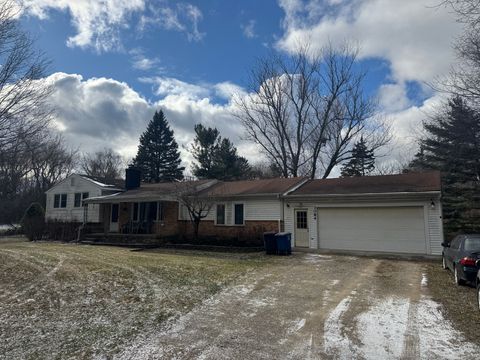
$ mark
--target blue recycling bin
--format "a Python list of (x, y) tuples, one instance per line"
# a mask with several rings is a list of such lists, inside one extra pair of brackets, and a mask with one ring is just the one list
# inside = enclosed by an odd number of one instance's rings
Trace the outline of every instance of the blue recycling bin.
[(264, 244), (266, 252), (266, 254), (270, 255), (274, 255), (277, 254), (277, 244), (275, 236), (276, 233), (273, 231), (269, 231), (271, 232), (264, 232), (263, 236), (264, 238)]
[(280, 232), (282, 233), (278, 233), (275, 235), (277, 250), (277, 254), (280, 255), (291, 255), (291, 233), (287, 232)]

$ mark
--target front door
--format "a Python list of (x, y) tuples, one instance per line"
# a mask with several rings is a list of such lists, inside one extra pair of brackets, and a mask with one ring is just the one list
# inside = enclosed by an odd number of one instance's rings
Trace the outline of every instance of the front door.
[(309, 241), (308, 218), (308, 211), (304, 210), (296, 209), (295, 212), (295, 247), (309, 247)]
[(110, 228), (110, 232), (118, 232), (119, 230), (118, 218), (119, 214), (119, 204), (113, 204), (111, 205)]

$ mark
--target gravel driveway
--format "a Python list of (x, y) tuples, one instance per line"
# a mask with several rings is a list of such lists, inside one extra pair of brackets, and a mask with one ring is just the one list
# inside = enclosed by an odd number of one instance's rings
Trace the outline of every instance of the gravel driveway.
[(238, 280), (236, 285), (226, 289), (189, 313), (175, 320), (164, 329), (134, 341), (119, 358), (166, 359), (398, 359), (477, 359), (480, 350), (478, 346), (464, 340), (461, 335), (443, 316), (442, 307), (429, 298), (428, 279), (425, 273), (425, 263), (410, 261), (396, 261), (361, 257), (307, 254), (296, 254), (292, 257), (275, 260), (274, 265), (263, 268)]

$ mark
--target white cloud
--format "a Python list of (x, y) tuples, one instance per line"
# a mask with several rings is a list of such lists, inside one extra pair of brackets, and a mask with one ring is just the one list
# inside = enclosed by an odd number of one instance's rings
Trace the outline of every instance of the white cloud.
[(128, 22), (130, 15), (135, 12), (144, 10), (144, 0), (102, 0), (104, 1), (90, 0), (23, 0), (27, 13), (43, 19), (47, 18), (50, 10), (55, 10), (69, 12), (77, 34), (67, 39), (67, 45), (71, 47), (82, 47), (80, 48), (92, 47), (100, 52), (118, 49), (121, 45), (119, 31), (129, 27)]
[(160, 60), (158, 57), (150, 58), (146, 56), (140, 48), (131, 50), (129, 53), (132, 57), (132, 65), (134, 69), (146, 71), (155, 68), (158, 70), (164, 70), (160, 65)]
[(258, 161), (258, 152), (252, 144), (240, 140), (243, 130), (238, 122), (231, 114), (231, 101), (224, 104), (213, 103), (209, 98), (218, 91), (222, 91), (223, 95), (231, 94), (236, 85), (228, 83), (205, 85), (189, 84), (173, 78), (156, 78), (148, 81), (154, 86), (159, 99), (155, 102), (150, 102), (143, 98), (127, 84), (113, 79), (101, 78), (84, 79), (81, 75), (60, 73), (56, 73), (48, 77), (55, 90), (51, 100), (57, 110), (55, 124), (64, 135), (69, 144), (83, 152), (90, 152), (110, 147), (128, 159), (132, 158), (136, 153), (140, 134), (144, 131), (155, 110), (162, 109), (175, 133), (175, 137), (180, 147), (183, 161), (189, 171), (192, 159), (188, 149), (194, 137), (194, 124), (199, 123), (219, 129), (222, 136), (230, 138), (239, 148), (241, 154), (253, 161)]
[(408, 108), (410, 105), (410, 101), (407, 95), (406, 85), (403, 83), (390, 83), (381, 85), (378, 91), (379, 102), (380, 108), (384, 111), (389, 112), (393, 112), (402, 110)]
[(106, 146), (113, 148), (124, 156), (130, 157), (135, 153), (139, 134), (145, 129), (146, 125), (153, 115), (154, 107), (126, 84), (112, 79), (100, 78), (83, 79), (81, 75), (60, 73), (55, 73), (48, 77), (48, 81), (51, 81), (55, 90), (52, 96), (52, 103), (56, 109), (56, 120), (57, 126), (62, 132), (67, 140), (74, 148), (78, 148), (82, 151), (92, 151), (100, 149)]
[(256, 21), (252, 19), (245, 24), (243, 24), (242, 23), (241, 28), (245, 37), (251, 39), (257, 37), (255, 30)]
[(203, 19), (203, 15), (199, 8), (189, 3), (177, 3), (176, 6), (168, 6), (166, 3), (162, 6), (152, 5), (148, 7), (149, 12), (141, 16), (138, 27), (141, 32), (142, 32), (151, 27), (159, 27), (163, 29), (181, 32), (185, 33), (189, 41), (200, 41), (206, 34), (199, 31), (199, 22)]
[(54, 10), (70, 13), (72, 23), (76, 30), (76, 34), (67, 39), (68, 47), (93, 48), (98, 52), (104, 52), (122, 49), (121, 31), (129, 28), (132, 15), (137, 13), (141, 14), (139, 26), (137, 27), (141, 32), (148, 26), (156, 24), (165, 29), (179, 31), (186, 33), (189, 40), (198, 41), (205, 35), (198, 30), (199, 23), (202, 19), (202, 13), (197, 7), (188, 3), (178, 3), (174, 6), (170, 6), (167, 0), (148, 1), (151, 5), (146, 7), (147, 0), (20, 0), (24, 6), (27, 14), (43, 19), (49, 18), (49, 11)]
[(394, 81), (431, 81), (435, 76), (446, 73), (454, 59), (451, 43), (460, 30), (460, 25), (456, 23), (453, 15), (445, 7), (433, 7), (437, 4), (429, 0), (406, 0), (400, 1), (368, 0), (332, 1), (328, 3), (322, 1), (280, 0), (279, 3), (285, 12), (284, 26), (285, 32), (277, 44), (281, 49), (293, 52), (300, 41), (310, 41), (313, 49), (319, 50), (330, 41), (335, 44), (348, 40), (358, 41), (361, 47), (360, 56), (364, 58), (373, 57), (389, 60)]

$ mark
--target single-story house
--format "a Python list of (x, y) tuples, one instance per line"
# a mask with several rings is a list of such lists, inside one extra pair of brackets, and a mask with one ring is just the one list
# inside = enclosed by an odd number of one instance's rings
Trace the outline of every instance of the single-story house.
[(56, 184), (46, 192), (46, 203), (45, 216), (47, 220), (56, 220), (68, 222), (83, 222), (85, 218), (88, 218), (88, 222), (95, 223), (99, 223), (104, 222), (100, 212), (100, 206), (96, 204), (92, 204), (87, 206), (83, 206), (86, 198), (102, 196), (121, 192), (123, 188), (123, 184), (116, 180), (114, 184), (106, 184), (93, 177), (79, 174), (73, 174)]
[(394, 175), (314, 180), (303, 178), (283, 178), (227, 182), (211, 180), (149, 184), (141, 184), (136, 174), (127, 175), (126, 191), (104, 196), (91, 197), (85, 201), (88, 205), (100, 205), (103, 216), (105, 233), (147, 233), (158, 237), (187, 234), (191, 233), (192, 228), (185, 198), (193, 199), (195, 204), (204, 206), (205, 218), (200, 222), (199, 235), (205, 236), (249, 238), (267, 231), (291, 231), (293, 247), (315, 249), (437, 255), (441, 254), (441, 245), (443, 238), (440, 173), (434, 172)]

